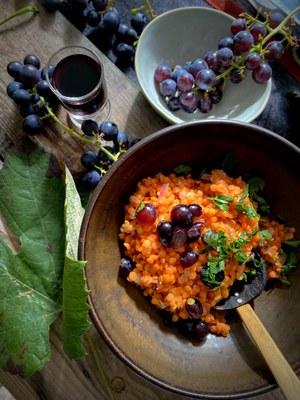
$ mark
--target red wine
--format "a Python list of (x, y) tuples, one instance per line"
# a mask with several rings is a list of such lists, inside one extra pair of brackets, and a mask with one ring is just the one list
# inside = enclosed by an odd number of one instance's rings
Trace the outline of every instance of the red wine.
[[(74, 98), (74, 100), (62, 100), (65, 107), (73, 114), (82, 115), (93, 114), (102, 107), (106, 100), (107, 94), (104, 79), (101, 84), (99, 90), (95, 90), (101, 79), (102, 69), (100, 65), (92, 58), (86, 55), (80, 54), (76, 54), (68, 56), (60, 61), (55, 67), (53, 74), (52, 83), (53, 87), (64, 97)], [(75, 98), (87, 96), (84, 100), (79, 100)], [(86, 95), (94, 91), (90, 96)]]

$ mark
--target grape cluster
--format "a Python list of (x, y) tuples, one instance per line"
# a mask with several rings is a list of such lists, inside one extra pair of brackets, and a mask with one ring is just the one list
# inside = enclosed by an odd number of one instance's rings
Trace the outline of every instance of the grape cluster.
[(114, 4), (114, 0), (43, 0), (42, 2), (45, 8), (49, 11), (59, 10), (78, 28), (83, 31), (86, 30), (87, 37), (102, 51), (106, 53), (111, 50), (115, 57), (115, 63), (121, 67), (128, 67), (131, 63), (135, 53), (135, 45), (147, 21), (144, 11), (145, 7), (141, 7), (141, 9), (132, 10), (132, 15), (130, 23), (122, 23), (118, 10)]
[[(269, 62), (280, 58), (285, 50), (283, 42), (287, 41), (289, 45), (298, 46), (298, 39), (292, 35), (292, 30), (284, 26), (285, 19), (279, 12), (267, 16), (265, 23), (245, 13), (233, 21), (230, 27), (231, 35), (223, 38), (219, 41), (217, 50), (209, 50), (203, 57), (172, 67), (162, 64), (157, 66), (154, 73), (154, 79), (157, 89), (166, 102), (169, 109), (174, 112), (181, 109), (188, 113), (193, 113), (197, 111), (204, 113), (210, 112), (215, 104), (219, 103), (222, 99), (225, 86), (228, 80), (235, 84), (242, 82), (246, 77), (245, 70), (250, 70), (254, 83), (265, 84), (272, 77), (272, 69)], [(272, 37), (278, 33), (282, 36), (277, 40)]]
[[(81, 163), (86, 170), (82, 177), (82, 183), (88, 189), (93, 189), (99, 182), (103, 174), (107, 172), (113, 162), (117, 160), (119, 156), (138, 141), (138, 138), (130, 142), (126, 133), (119, 130), (118, 126), (112, 121), (104, 121), (99, 125), (95, 120), (89, 119), (82, 122), (80, 134), (66, 126), (59, 120), (55, 114), (58, 104), (58, 100), (51, 90), (46, 79), (46, 68), (40, 68), (41, 64), (39, 59), (36, 55), (30, 54), (25, 56), (23, 62), (15, 61), (9, 62), (7, 66), (7, 72), (14, 80), (8, 83), (6, 90), (8, 95), (19, 107), (20, 113), (23, 118), (23, 129), (25, 133), (32, 136), (40, 133), (46, 120), (52, 119), (61, 126), (64, 131), (74, 136), (83, 142), (91, 145), (97, 148), (97, 152), (90, 150), (84, 152), (81, 156)], [(55, 68), (51, 66), (47, 69), (50, 80)], [(107, 142), (111, 142), (110, 145), (106, 144)]]
[[(6, 90), (7, 94), (19, 107), (20, 113), (23, 118), (23, 130), (29, 135), (36, 135), (41, 132), (44, 122), (44, 120), (48, 118), (48, 113), (44, 103), (41, 99), (41, 96), (48, 106), (55, 110), (57, 106), (57, 99), (53, 94), (46, 79), (46, 69), (44, 68), (40, 69), (41, 65), (39, 58), (36, 55), (30, 54), (25, 56), (23, 62), (17, 61), (8, 62), (7, 69), (8, 74), (15, 79), (8, 83)], [(50, 76), (54, 69), (49, 69)]]
[[(121, 154), (125, 152), (128, 148), (133, 146), (137, 141), (137, 139), (130, 142), (126, 133), (119, 130), (118, 126), (113, 122), (108, 120), (101, 122), (99, 127), (95, 120), (90, 119), (83, 121), (81, 128), (84, 136), (94, 138), (94, 144), (97, 144), (97, 151), (92, 150), (88, 150), (82, 153), (81, 158), (81, 164), (86, 170), (83, 174), (81, 180), (85, 188), (90, 189), (95, 188), (100, 181), (102, 177)], [(101, 142), (105, 142), (105, 144), (100, 144)]]

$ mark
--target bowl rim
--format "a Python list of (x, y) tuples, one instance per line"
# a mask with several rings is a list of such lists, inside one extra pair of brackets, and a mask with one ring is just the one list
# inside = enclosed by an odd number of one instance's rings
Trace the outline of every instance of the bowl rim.
[[(300, 148), (285, 138), (265, 128), (250, 123), (233, 120), (213, 119), (207, 120), (197, 120), (169, 126), (161, 129), (149, 135), (141, 140), (123, 154), (111, 167), (98, 184), (91, 196), (85, 211), (79, 235), (78, 256), (78, 260), (85, 260), (85, 233), (88, 229), (89, 222), (94, 206), (111, 175), (113, 175), (121, 166), (123, 162), (142, 147), (162, 136), (171, 132), (199, 125), (213, 125), (217, 124), (226, 125), (234, 125), (240, 127), (246, 127), (253, 134), (261, 134), (266, 137), (272, 138), (284, 147), (296, 152), (300, 158)], [(112, 340), (108, 332), (98, 316), (93, 304), (93, 300), (90, 292), (87, 299), (91, 307), (89, 313), (94, 326), (98, 332), (115, 355), (141, 377), (163, 389), (175, 394), (200, 399), (221, 399), (226, 400), (233, 399), (240, 400), (242, 395), (245, 398), (261, 395), (269, 392), (277, 387), (276, 383), (270, 383), (256, 389), (250, 389), (246, 391), (237, 393), (222, 393), (218, 394), (202, 393), (176, 387), (152, 375), (132, 361), (129, 355)], [(89, 283), (85, 272), (87, 288), (89, 291)]]
[[(152, 27), (156, 22), (167, 17), (172, 14), (178, 13), (184, 11), (193, 11), (191, 12), (203, 11), (222, 15), (226, 17), (232, 21), (236, 19), (230, 15), (220, 10), (215, 9), (207, 7), (199, 6), (190, 6), (186, 7), (182, 7), (170, 10), (163, 13), (157, 16), (151, 21), (147, 24), (140, 36), (138, 42), (135, 54), (134, 63), (134, 68), (136, 72), (137, 79), (139, 83), (141, 90), (143, 94), (153, 109), (162, 117), (169, 122), (173, 124), (183, 123), (186, 122), (174, 114), (176, 113), (171, 114), (167, 112), (155, 102), (152, 98), (147, 92), (144, 86), (141, 82), (141, 75), (139, 65), (138, 66), (139, 55), (141, 52), (141, 48), (143, 40), (147, 33)], [(247, 119), (234, 119), (242, 122), (251, 122), (255, 119), (262, 113), (266, 106), (270, 98), (272, 87), (272, 78), (267, 81), (266, 85), (266, 89), (264, 95), (264, 99), (263, 103), (259, 109)], [(208, 118), (204, 120), (217, 118), (217, 117), (213, 118)], [(228, 118), (224, 117), (225, 118), (219, 118), (225, 120)]]

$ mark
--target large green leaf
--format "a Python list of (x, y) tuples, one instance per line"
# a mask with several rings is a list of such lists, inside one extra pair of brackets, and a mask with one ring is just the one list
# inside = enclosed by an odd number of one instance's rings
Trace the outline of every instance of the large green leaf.
[(64, 195), (64, 188), (62, 180), (49, 175), (49, 165), (50, 155), (36, 148), (23, 148), (22, 152), (7, 157), (5, 167), (0, 173), (0, 209), (13, 233), (20, 239), (21, 245), (19, 252), (15, 256), (4, 240), (0, 241), (0, 365), (3, 369), (26, 377), (43, 368), (50, 356), (49, 333), (49, 326), (56, 318), (61, 309), (61, 289), (64, 259), (65, 233), (63, 213)]
[(65, 209), (66, 241), (66, 252), (63, 281), (63, 342), (64, 352), (72, 359), (84, 356), (86, 353), (81, 341), (81, 337), (87, 330), (90, 326), (88, 319), (88, 311), (90, 307), (87, 302), (88, 293), (86, 289), (84, 274), (84, 270), (85, 262), (81, 261), (77, 261), (77, 252), (80, 228), (82, 221), (84, 210), (81, 205), (81, 201), (71, 174), (66, 167), (66, 176), (65, 180), (66, 184)]

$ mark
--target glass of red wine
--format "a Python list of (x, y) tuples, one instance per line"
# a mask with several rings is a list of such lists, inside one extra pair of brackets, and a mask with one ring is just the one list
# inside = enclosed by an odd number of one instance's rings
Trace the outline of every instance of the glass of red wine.
[(103, 65), (98, 55), (93, 51), (85, 47), (78, 45), (70, 45), (62, 48), (52, 55), (48, 62), (46, 69), (46, 78), (52, 91), (57, 97), (67, 112), (71, 120), (75, 126), (81, 127), (82, 122), (86, 119), (94, 119), (99, 122), (109, 118), (110, 112), (110, 102), (107, 96), (107, 89), (104, 74), (104, 70)]

